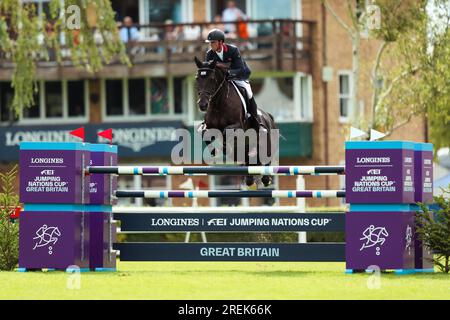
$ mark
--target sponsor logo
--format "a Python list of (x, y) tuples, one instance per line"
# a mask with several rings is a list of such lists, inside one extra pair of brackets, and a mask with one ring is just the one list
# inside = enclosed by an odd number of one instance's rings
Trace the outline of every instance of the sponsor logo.
[[(177, 141), (176, 136), (174, 133), (177, 128), (173, 127), (156, 127), (154, 128), (125, 128), (121, 129), (119, 128), (113, 130), (113, 138), (112, 142), (120, 146), (132, 149), (135, 152), (140, 152), (144, 148), (153, 145), (158, 142)], [(104, 143), (108, 141), (102, 137), (98, 137), (98, 143)], [(103, 131), (103, 129), (98, 129), (97, 132)]]

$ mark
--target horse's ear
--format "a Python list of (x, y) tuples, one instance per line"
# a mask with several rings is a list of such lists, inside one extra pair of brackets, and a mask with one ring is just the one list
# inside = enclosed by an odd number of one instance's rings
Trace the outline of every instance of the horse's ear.
[(198, 68), (202, 68), (203, 66), (203, 64), (195, 55), (194, 60)]
[(212, 69), (214, 69), (216, 67), (217, 61), (218, 60), (214, 60), (210, 63), (209, 67)]

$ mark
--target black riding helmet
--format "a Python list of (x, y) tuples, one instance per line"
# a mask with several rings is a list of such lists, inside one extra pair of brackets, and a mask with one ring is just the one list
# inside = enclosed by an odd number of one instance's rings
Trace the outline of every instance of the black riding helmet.
[(209, 31), (207, 38), (205, 41), (205, 42), (218, 41), (220, 40), (225, 41), (225, 36), (224, 32), (219, 29), (211, 29), (213, 30)]

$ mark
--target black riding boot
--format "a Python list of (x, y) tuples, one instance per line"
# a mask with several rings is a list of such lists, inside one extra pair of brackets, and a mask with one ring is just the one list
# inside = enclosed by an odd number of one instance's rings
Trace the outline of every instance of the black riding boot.
[(256, 102), (253, 96), (249, 101), (248, 110), (250, 114), (250, 116), (249, 120), (252, 128), (254, 128), (258, 133), (261, 129), (267, 131), (267, 129), (263, 123), (261, 121), (259, 115), (258, 117), (257, 108)]

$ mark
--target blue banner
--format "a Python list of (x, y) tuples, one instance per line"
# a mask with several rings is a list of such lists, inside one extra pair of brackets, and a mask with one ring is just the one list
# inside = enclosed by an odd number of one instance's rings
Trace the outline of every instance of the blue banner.
[(120, 158), (147, 156), (164, 157), (170, 157), (172, 148), (179, 142), (175, 140), (174, 130), (185, 127), (182, 121), (148, 121), (150, 122), (135, 123), (83, 124), (61, 125), (42, 125), (12, 126), (0, 127), (0, 161), (18, 161), (19, 155), (19, 143), (23, 141), (38, 142), (67, 142), (80, 141), (80, 139), (70, 135), (70, 131), (82, 126), (85, 128), (86, 142), (95, 143), (109, 143), (106, 139), (98, 136), (97, 133), (109, 128), (113, 128), (113, 144), (118, 145)]

